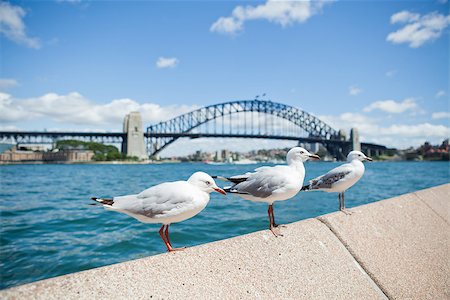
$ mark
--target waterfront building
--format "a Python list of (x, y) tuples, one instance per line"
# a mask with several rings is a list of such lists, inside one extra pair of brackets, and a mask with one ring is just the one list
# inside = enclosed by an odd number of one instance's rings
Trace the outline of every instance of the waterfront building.
[(91, 161), (94, 155), (94, 152), (89, 150), (68, 150), (53, 152), (46, 152), (38, 151), (40, 152), (19, 150), (12, 149), (4, 152), (0, 154), (0, 163), (34, 163), (38, 162), (45, 163), (55, 163), (62, 162), (60, 163), (73, 162), (87, 162)]

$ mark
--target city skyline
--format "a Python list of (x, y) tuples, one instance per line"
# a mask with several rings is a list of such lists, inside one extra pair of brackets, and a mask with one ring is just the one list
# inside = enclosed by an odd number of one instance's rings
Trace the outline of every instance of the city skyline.
[[(237, 99), (254, 99), (256, 95), (268, 94), (265, 98), (295, 106), (315, 115), (336, 129), (359, 128), (362, 141), (400, 148), (419, 145), (426, 141), (437, 144), (450, 135), (448, 99), (449, 18), (447, 1), (375, 2), (316, 1), (200, 2), (121, 2), (59, 1), (42, 2), (14, 1), (0, 3), (1, 42), (2, 56), (0, 83), (0, 129), (5, 130), (66, 130), (121, 131), (123, 115), (131, 111), (141, 111), (145, 127), (206, 105)], [(256, 146), (261, 148), (288, 147), (296, 143), (275, 141), (211, 140), (198, 139), (190, 141), (179, 141), (163, 152), (164, 156), (183, 151), (191, 153), (198, 149), (216, 150), (226, 148), (247, 151)]]

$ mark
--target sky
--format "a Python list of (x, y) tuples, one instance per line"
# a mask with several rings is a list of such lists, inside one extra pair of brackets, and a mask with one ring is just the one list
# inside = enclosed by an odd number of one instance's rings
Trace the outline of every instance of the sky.
[[(254, 99), (256, 95), (267, 94), (266, 98), (300, 108), (318, 117), (337, 130), (358, 127), (362, 141), (400, 148), (419, 145), (426, 141), (437, 144), (450, 136), (449, 87), (449, 37), (450, 27), (449, 4), (446, 0), (426, 1), (133, 1), (88, 1), (80, 0), (32, 1), (0, 1), (0, 130), (122, 131), (123, 116), (130, 111), (140, 111), (146, 126), (207, 105), (239, 99)], [(161, 155), (187, 154), (197, 150), (214, 150), (225, 148), (232, 150), (247, 150), (295, 145), (291, 142), (239, 140), (198, 139), (179, 141), (168, 147)]]

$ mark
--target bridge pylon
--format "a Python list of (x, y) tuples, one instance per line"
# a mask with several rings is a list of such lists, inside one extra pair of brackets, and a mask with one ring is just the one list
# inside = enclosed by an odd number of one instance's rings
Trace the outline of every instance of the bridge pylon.
[(358, 129), (356, 128), (351, 128), (350, 135), (350, 139), (352, 147), (351, 151), (352, 150), (361, 151), (361, 146)]
[(142, 120), (141, 116), (139, 112), (131, 112), (125, 116), (123, 126), (123, 130), (126, 136), (122, 144), (122, 153), (124, 153), (128, 156), (134, 156), (140, 159), (147, 159), (148, 157), (146, 151), (144, 137), (143, 129)]

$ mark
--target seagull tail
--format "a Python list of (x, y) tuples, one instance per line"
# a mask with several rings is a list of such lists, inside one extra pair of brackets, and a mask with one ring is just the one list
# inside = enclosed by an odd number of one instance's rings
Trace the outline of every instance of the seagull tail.
[(104, 205), (112, 206), (114, 203), (113, 199), (92, 197), (91, 200), (92, 200)]
[(217, 179), (225, 181), (229, 181), (229, 178), (228, 178), (221, 176), (220, 176), (215, 175), (211, 177), (214, 179)]
[(242, 177), (236, 176), (230, 177), (216, 176), (212, 176), (212, 178), (221, 180), (231, 182), (235, 184), (237, 184), (243, 182), (247, 180), (247, 177)]
[(228, 186), (223, 188), (225, 192), (233, 194), (250, 195), (249, 193), (245, 192), (238, 191), (237, 189), (233, 188), (233, 186)]
[(301, 188), (301, 191), (307, 191), (311, 190), (311, 185), (309, 184), (305, 185)]

